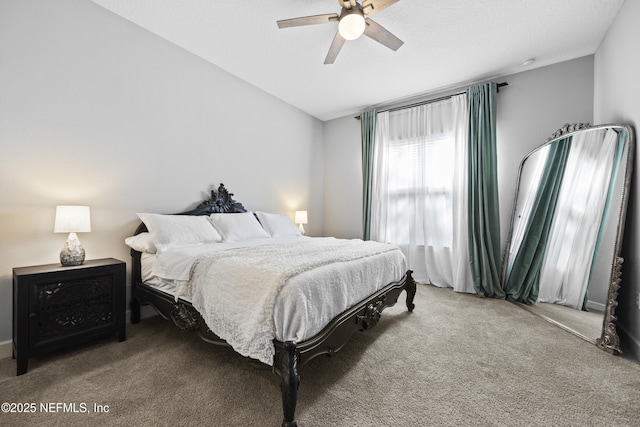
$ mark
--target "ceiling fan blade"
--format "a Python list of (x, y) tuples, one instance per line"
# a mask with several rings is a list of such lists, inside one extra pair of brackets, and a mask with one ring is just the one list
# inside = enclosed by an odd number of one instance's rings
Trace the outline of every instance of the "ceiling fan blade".
[(309, 16), (289, 19), (281, 20), (277, 21), (278, 28), (286, 28), (291, 27), (311, 25), (322, 24), (328, 23), (334, 21), (338, 21), (339, 15), (335, 13), (330, 14), (326, 14)]
[(364, 34), (374, 40), (395, 51), (396, 51), (402, 46), (404, 42), (398, 38), (379, 24), (372, 20), (368, 18), (366, 21), (367, 25), (365, 29)]
[(333, 64), (337, 56), (345, 42), (345, 39), (337, 31), (335, 36), (325, 59), (324, 64)]
[(381, 11), (399, 1), (400, 0), (367, 0), (362, 3), (362, 8), (365, 13), (369, 16)]

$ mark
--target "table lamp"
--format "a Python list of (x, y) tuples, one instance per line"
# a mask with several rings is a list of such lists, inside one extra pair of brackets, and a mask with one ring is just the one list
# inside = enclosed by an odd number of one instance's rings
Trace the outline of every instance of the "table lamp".
[(65, 206), (56, 206), (56, 213), (54, 229), (54, 233), (69, 233), (67, 240), (60, 254), (60, 261), (63, 266), (73, 266), (83, 264), (85, 257), (85, 251), (81, 245), (76, 233), (81, 232), (91, 232), (90, 219), (90, 210), (88, 206)]
[(294, 223), (299, 224), (299, 228), (300, 232), (304, 235), (305, 234), (305, 230), (304, 229), (303, 224), (307, 224), (307, 213), (306, 209), (301, 211), (295, 211)]

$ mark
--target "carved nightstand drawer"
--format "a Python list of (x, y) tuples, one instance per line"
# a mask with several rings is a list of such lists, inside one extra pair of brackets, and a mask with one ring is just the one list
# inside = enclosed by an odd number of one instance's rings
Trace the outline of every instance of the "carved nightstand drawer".
[(37, 355), (113, 334), (117, 334), (120, 341), (125, 341), (125, 306), (126, 267), (124, 262), (112, 258), (86, 261), (82, 266), (63, 267), (59, 264), (54, 264), (13, 269), (13, 354), (17, 361), (17, 376), (27, 372), (28, 358)]

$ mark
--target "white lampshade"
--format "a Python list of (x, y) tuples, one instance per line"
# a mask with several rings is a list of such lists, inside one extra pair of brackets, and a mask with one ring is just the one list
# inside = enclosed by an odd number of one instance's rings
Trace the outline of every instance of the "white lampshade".
[(301, 211), (296, 211), (295, 213), (295, 217), (294, 222), (297, 224), (307, 224), (308, 219), (307, 218), (307, 211), (305, 210)]
[(60, 261), (63, 266), (74, 266), (83, 264), (85, 257), (85, 251), (75, 233), (82, 232), (91, 232), (90, 219), (90, 210), (88, 206), (71, 206), (65, 205), (56, 207), (56, 213), (54, 229), (54, 233), (69, 233), (67, 240), (60, 254)]
[(353, 12), (342, 16), (339, 22), (338, 29), (341, 36), (346, 40), (352, 40), (356, 39), (362, 35), (366, 27), (365, 17), (360, 13), (355, 10)]
[(54, 229), (54, 233), (73, 232), (91, 232), (90, 217), (90, 208), (87, 206), (72, 206), (64, 205), (56, 207), (56, 213)]

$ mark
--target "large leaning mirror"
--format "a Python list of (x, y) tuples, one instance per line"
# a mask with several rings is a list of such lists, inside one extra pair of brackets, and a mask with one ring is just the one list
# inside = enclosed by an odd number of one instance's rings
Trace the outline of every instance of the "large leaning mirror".
[(615, 313), (623, 260), (620, 256), (634, 151), (633, 129), (627, 126), (573, 124), (559, 129), (547, 142), (530, 153), (521, 161), (510, 230), (503, 259), (502, 286), (510, 300), (519, 304), (524, 308), (614, 354), (621, 352), (616, 326)]

